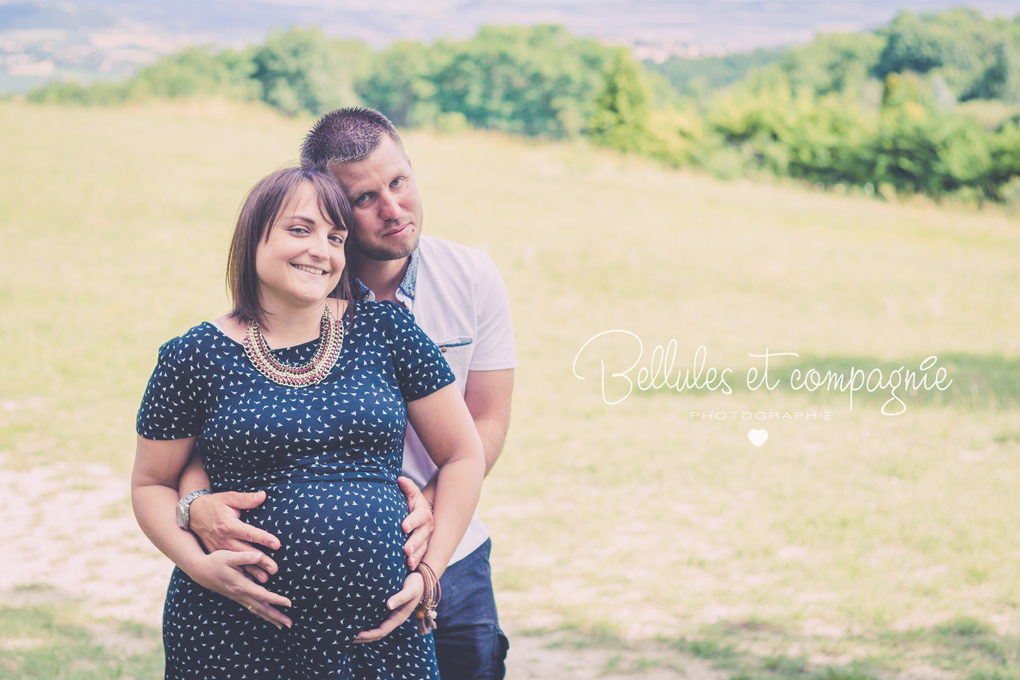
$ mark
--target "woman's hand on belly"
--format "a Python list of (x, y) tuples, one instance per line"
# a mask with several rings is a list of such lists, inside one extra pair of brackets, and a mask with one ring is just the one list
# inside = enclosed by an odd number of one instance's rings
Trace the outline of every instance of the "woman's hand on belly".
[(376, 629), (360, 632), (352, 642), (357, 643), (372, 642), (381, 639), (387, 635), (411, 616), (422, 597), (424, 586), (422, 578), (418, 573), (413, 572), (406, 577), (403, 589), (388, 599), (386, 605), (391, 613), (383, 623)]
[(236, 602), (242, 607), (279, 628), (292, 626), (292, 620), (279, 611), (276, 607), (291, 607), (291, 602), (288, 598), (270, 592), (250, 579), (244, 572), (244, 567), (256, 564), (265, 558), (264, 554), (258, 551), (237, 552), (220, 550), (205, 555), (187, 568), (186, 572), (195, 582)]

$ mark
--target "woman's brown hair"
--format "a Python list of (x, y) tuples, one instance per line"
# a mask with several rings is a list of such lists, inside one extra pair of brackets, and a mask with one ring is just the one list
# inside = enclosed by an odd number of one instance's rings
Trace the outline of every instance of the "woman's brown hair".
[[(257, 322), (265, 325), (266, 313), (260, 304), (259, 283), (256, 268), (256, 253), (259, 242), (268, 240), (271, 229), (288, 200), (301, 183), (308, 182), (316, 193), (320, 209), (333, 225), (348, 228), (351, 223), (351, 209), (345, 193), (331, 177), (318, 172), (296, 168), (285, 168), (272, 173), (258, 182), (248, 193), (239, 212), (230, 247), (227, 264), (227, 285), (234, 307), (229, 315), (243, 323)], [(329, 296), (351, 301), (354, 288), (353, 278), (345, 266), (337, 286)], [(348, 305), (348, 315), (352, 313), (352, 305)]]

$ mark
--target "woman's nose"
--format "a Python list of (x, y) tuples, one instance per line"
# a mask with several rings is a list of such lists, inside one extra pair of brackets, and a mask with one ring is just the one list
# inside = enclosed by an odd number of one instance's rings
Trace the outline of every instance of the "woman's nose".
[(318, 259), (324, 259), (328, 258), (328, 237), (324, 237), (320, 238), (314, 238), (308, 250), (309, 254)]

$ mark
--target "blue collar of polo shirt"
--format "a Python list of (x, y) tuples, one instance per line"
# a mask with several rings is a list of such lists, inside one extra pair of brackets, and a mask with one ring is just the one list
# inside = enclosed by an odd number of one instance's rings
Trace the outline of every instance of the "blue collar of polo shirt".
[[(419, 250), (417, 247), (411, 254), (410, 261), (408, 265), (404, 276), (396, 292), (396, 297), (410, 312), (413, 308), (416, 286), (419, 256)], [(355, 282), (358, 288), (359, 299), (375, 301), (375, 294), (359, 279), (355, 277)]]

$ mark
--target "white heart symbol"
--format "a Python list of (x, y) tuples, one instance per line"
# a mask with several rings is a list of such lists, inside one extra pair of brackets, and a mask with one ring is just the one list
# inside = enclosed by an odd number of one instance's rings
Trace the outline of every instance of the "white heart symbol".
[(748, 439), (757, 447), (761, 446), (768, 440), (768, 432), (764, 429), (753, 429), (748, 432)]

